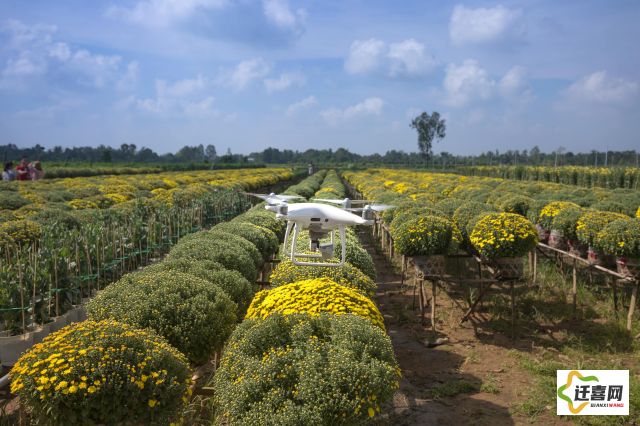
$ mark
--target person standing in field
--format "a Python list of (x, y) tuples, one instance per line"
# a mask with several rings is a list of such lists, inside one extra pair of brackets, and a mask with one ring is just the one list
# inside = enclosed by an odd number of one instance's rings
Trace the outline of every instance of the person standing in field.
[(5, 181), (12, 181), (16, 179), (16, 171), (14, 170), (14, 166), (12, 161), (8, 161), (10, 162), (5, 163), (4, 168), (2, 174), (2, 180)]
[(45, 173), (43, 169), (40, 161), (35, 161), (30, 164), (29, 165), (29, 173), (32, 181), (36, 181), (41, 179), (43, 178)]
[(30, 179), (29, 167), (26, 158), (23, 157), (20, 162), (18, 166), (16, 168), (17, 176), (17, 180), (22, 181), (26, 181)]

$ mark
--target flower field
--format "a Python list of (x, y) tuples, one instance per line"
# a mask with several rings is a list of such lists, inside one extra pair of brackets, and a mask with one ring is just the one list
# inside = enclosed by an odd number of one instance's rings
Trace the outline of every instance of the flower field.
[(34, 182), (13, 182), (0, 185), (0, 311), (3, 331), (10, 334), (28, 330), (62, 315), (94, 292), (131, 270), (168, 251), (181, 237), (234, 216), (250, 207), (248, 198), (236, 191), (266, 187), (293, 177), (289, 169), (250, 169), (222, 171), (171, 172), (151, 175), (132, 175), (58, 179)]
[(458, 169), (461, 173), (473, 176), (494, 177), (508, 179), (549, 182), (587, 187), (639, 189), (640, 185), (640, 170), (636, 167), (592, 167), (570, 166), (555, 167), (543, 166), (466, 166)]
[[(2, 269), (18, 285), (12, 294), (26, 301), (24, 310), (4, 312), (5, 323), (20, 329), (20, 318), (45, 322), (57, 311), (69, 308), (91, 294), (86, 307), (88, 319), (51, 332), (22, 356), (12, 370), (11, 389), (31, 419), (46, 424), (214, 424), (353, 425), (377, 421), (400, 386), (401, 371), (385, 323), (387, 318), (372, 297), (376, 292), (376, 265), (352, 228), (347, 228), (345, 265), (335, 268), (298, 266), (278, 256), (286, 222), (278, 220), (261, 203), (253, 207), (232, 188), (245, 189), (271, 185), (292, 175), (280, 169), (230, 170), (219, 176), (164, 174), (151, 185), (151, 174), (133, 178), (83, 179), (84, 183), (51, 180), (50, 185), (100, 187), (113, 203), (84, 208), (83, 200), (96, 203), (95, 194), (57, 203), (56, 209), (37, 199), (51, 192), (38, 187), (13, 191), (30, 203), (10, 210), (11, 220), (3, 221), (3, 255), (14, 267)], [(640, 194), (631, 189), (587, 189), (569, 185), (400, 170), (376, 169), (343, 173), (343, 178), (366, 198), (398, 207), (379, 214), (392, 236), (397, 253), (410, 256), (442, 257), (469, 252), (494, 265), (502, 259), (522, 259), (541, 241), (560, 245), (584, 257), (596, 251), (598, 261), (640, 258)], [(348, 191), (337, 171), (316, 172), (284, 192), (306, 198), (344, 198)], [(298, 252), (309, 249), (308, 232), (299, 233)], [(60, 214), (77, 225), (45, 221)], [(125, 188), (138, 187), (127, 201), (107, 194), (129, 195)], [(193, 375), (205, 365), (214, 369), (210, 376)], [(57, 246), (48, 242), (54, 230), (62, 241)], [(145, 266), (146, 258), (166, 254), (162, 259)], [(106, 259), (119, 265), (110, 270)]]
[[(348, 172), (343, 176), (366, 198), (397, 205), (397, 209), (385, 211), (381, 216), (388, 225), (399, 254), (414, 255), (442, 255), (466, 248), (489, 259), (521, 257), (534, 248), (539, 240), (567, 248), (586, 258), (588, 251), (600, 253), (601, 260), (610, 255), (635, 259), (640, 258), (640, 235), (634, 232), (640, 220), (640, 192), (632, 189), (577, 188), (571, 185), (543, 182), (523, 182), (487, 177), (476, 177), (402, 170), (371, 169), (363, 172)], [(615, 261), (605, 266), (616, 268)]]

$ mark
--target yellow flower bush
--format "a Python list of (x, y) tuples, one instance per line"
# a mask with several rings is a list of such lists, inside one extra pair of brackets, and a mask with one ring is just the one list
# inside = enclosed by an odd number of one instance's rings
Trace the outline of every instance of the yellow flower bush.
[(265, 290), (257, 293), (248, 310), (245, 318), (265, 318), (274, 313), (290, 314), (301, 313), (307, 313), (313, 315), (318, 315), (323, 312), (333, 313), (339, 315), (350, 313), (366, 318), (372, 323), (384, 330), (384, 320), (378, 309), (370, 299), (356, 291), (336, 283), (327, 278), (317, 278), (319, 279), (304, 280), (289, 284), (270, 290)]
[(352, 425), (365, 423), (380, 413), (382, 405), (390, 399), (399, 386), (400, 373), (389, 337), (383, 331), (366, 320), (354, 315), (333, 315), (324, 313), (318, 316), (303, 314), (286, 315), (274, 314), (263, 320), (257, 319), (246, 320), (236, 328), (223, 355), (220, 366), (213, 378), (215, 393), (214, 402), (218, 416), (215, 424), (252, 425)]
[(620, 219), (629, 219), (629, 217), (623, 214), (611, 212), (605, 212), (593, 210), (589, 210), (582, 214), (578, 220), (576, 226), (576, 236), (582, 243), (594, 246), (597, 235), (605, 226), (614, 221)]
[(580, 208), (580, 206), (576, 204), (571, 202), (559, 201), (551, 202), (544, 206), (540, 212), (538, 219), (538, 223), (545, 229), (550, 229), (552, 225), (554, 218), (562, 211), (568, 209), (573, 209)]
[(167, 424), (177, 418), (189, 394), (190, 374), (185, 357), (160, 337), (150, 332), (109, 320), (100, 322), (86, 321), (68, 326), (50, 335), (23, 355), (12, 369), (11, 391), (19, 396), (21, 404), (38, 423), (74, 425), (99, 424)]
[(509, 257), (520, 257), (535, 248), (538, 241), (538, 234), (533, 224), (521, 215), (512, 213), (488, 213), (477, 222), (470, 236), (470, 240), (474, 248), (482, 255), (490, 259)]
[(29, 220), (16, 220), (5, 222), (0, 224), (0, 231), (6, 234), (15, 244), (29, 244), (39, 239), (42, 233), (42, 227), (36, 222)]
[(327, 278), (341, 285), (357, 290), (364, 295), (371, 296), (375, 293), (376, 285), (373, 280), (351, 264), (347, 262), (342, 267), (318, 267), (298, 266), (293, 264), (290, 259), (283, 259), (270, 274), (270, 281), (272, 286), (276, 287), (300, 281), (321, 278)]

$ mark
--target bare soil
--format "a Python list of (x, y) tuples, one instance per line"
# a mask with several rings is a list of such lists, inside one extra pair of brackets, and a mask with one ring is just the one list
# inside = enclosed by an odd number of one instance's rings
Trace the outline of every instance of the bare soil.
[[(470, 425), (568, 424), (555, 415), (556, 406), (547, 407), (546, 411), (532, 419), (518, 412), (517, 407), (526, 399), (534, 378), (532, 374), (520, 368), (514, 352), (535, 350), (535, 342), (522, 338), (512, 339), (510, 332), (498, 333), (487, 325), (491, 318), (482, 309), (463, 325), (458, 325), (467, 306), (459, 296), (449, 297), (443, 289), (438, 290), (436, 300), (437, 313), (436, 332), (432, 331), (428, 313), (424, 327), (421, 322), (417, 299), (414, 303), (411, 275), (402, 286), (398, 267), (391, 264), (386, 255), (380, 254), (367, 234), (361, 234), (362, 241), (373, 257), (376, 267), (378, 288), (375, 300), (384, 316), (388, 334), (391, 338), (402, 373), (401, 384), (391, 403), (385, 407), (379, 423), (394, 425)], [(443, 344), (433, 347), (438, 338)]]

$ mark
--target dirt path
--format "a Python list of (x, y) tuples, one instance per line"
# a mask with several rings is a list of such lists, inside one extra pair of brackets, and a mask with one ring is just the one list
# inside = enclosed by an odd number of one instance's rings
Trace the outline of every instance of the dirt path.
[[(473, 322), (459, 327), (458, 323), (463, 314), (461, 298), (449, 298), (442, 290), (437, 294), (438, 334), (432, 333), (428, 319), (426, 327), (422, 327), (418, 308), (413, 309), (412, 289), (406, 286), (402, 289), (400, 276), (386, 257), (376, 252), (368, 235), (361, 235), (362, 241), (374, 258), (378, 281), (378, 289), (375, 300), (384, 316), (387, 329), (393, 343), (396, 356), (402, 371), (402, 379), (400, 388), (380, 419), (380, 424), (399, 425), (467, 425), (564, 424), (555, 415), (555, 406), (538, 416), (534, 421), (518, 413), (515, 407), (525, 399), (533, 378), (529, 373), (520, 369), (514, 353), (533, 350), (531, 341), (521, 340), (514, 341), (507, 336), (482, 327), (484, 319), (482, 313), (476, 315)], [(449, 342), (435, 347), (428, 347), (438, 338), (447, 338)]]

